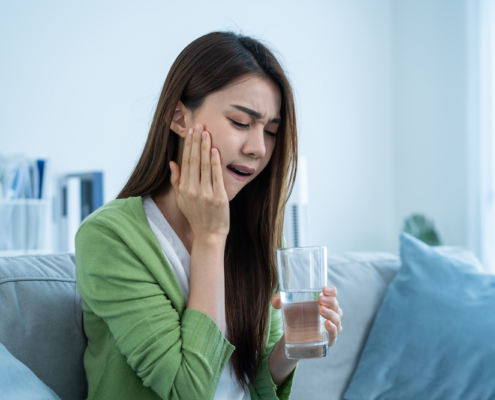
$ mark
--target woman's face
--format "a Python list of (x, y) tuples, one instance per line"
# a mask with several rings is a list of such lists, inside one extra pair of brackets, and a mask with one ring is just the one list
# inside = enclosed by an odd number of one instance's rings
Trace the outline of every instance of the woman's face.
[[(241, 189), (254, 179), (267, 165), (272, 155), (276, 142), (276, 136), (280, 122), (281, 95), (279, 89), (271, 80), (248, 76), (239, 79), (227, 87), (206, 97), (200, 108), (191, 114), (180, 102), (181, 111), (184, 115), (184, 121), (179, 134), (172, 123), (172, 130), (184, 137), (188, 130), (198, 124), (202, 124), (205, 130), (210, 133), (213, 147), (217, 148), (221, 158), (222, 170), (226, 192), (230, 202)], [(232, 170), (236, 167), (242, 170), (250, 170), (250, 175), (242, 176)], [(180, 151), (179, 165), (181, 165), (182, 151)]]

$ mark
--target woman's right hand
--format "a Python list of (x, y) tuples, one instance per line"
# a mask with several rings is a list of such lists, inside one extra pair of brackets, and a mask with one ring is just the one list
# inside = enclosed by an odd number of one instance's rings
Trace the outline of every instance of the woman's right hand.
[(171, 183), (174, 189), (178, 205), (180, 209), (187, 219), (192, 229), (195, 238), (217, 236), (226, 238), (230, 228), (229, 200), (226, 194), (218, 149), (211, 147), (211, 135), (203, 129), (202, 125), (198, 124), (194, 130), (190, 129), (185, 140), (182, 158), (182, 170), (176, 162), (170, 161), (171, 175)]

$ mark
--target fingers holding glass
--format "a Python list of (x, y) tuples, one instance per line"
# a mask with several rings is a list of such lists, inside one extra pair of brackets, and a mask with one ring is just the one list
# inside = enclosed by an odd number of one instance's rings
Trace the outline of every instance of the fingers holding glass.
[(319, 313), (320, 311), (320, 315), (326, 319), (325, 323), (325, 327), (331, 336), (337, 336), (342, 331), (341, 318), (341, 313), (337, 311), (337, 312), (324, 306), (320, 306)]
[(338, 313), (339, 308), (339, 303), (337, 299), (335, 297), (331, 296), (319, 296), (318, 300), (319, 304), (333, 310)]

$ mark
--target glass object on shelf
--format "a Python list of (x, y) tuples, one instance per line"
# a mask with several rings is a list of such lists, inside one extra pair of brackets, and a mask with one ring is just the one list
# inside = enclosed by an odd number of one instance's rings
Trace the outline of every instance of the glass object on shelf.
[(50, 233), (51, 225), (52, 199), (0, 199), (0, 255), (7, 255), (28, 254), (44, 252), (49, 252), (51, 248), (51, 237)]
[(52, 247), (52, 225), (51, 164), (49, 159), (30, 158), (24, 155), (0, 155), (0, 256), (7, 256), (23, 254), (45, 253), (50, 251)]

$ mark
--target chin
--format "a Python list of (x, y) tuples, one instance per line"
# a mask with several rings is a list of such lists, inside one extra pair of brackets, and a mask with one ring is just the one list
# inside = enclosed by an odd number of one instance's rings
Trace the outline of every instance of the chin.
[(233, 200), (238, 193), (238, 191), (232, 192), (228, 190), (227, 191), (226, 190), (227, 194), (227, 195), (229, 202)]
[(225, 191), (227, 195), (228, 199), (229, 202), (235, 198), (235, 197), (244, 186), (239, 189), (239, 185), (235, 182), (230, 182), (229, 180), (233, 178), (231, 176), (227, 179), (224, 178), (224, 183)]
[(239, 193), (241, 191), (252, 181), (248, 180), (242, 183), (242, 187), (239, 188), (239, 185), (234, 184), (227, 187), (225, 187), (226, 192), (229, 202), (233, 200)]

